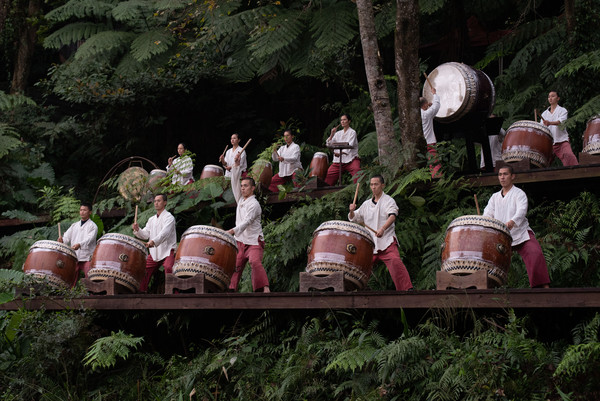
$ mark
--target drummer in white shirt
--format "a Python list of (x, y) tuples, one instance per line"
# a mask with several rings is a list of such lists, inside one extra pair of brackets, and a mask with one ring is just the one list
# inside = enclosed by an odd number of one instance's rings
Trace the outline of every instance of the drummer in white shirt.
[(193, 175), (193, 162), (190, 156), (186, 152), (186, 148), (184, 143), (179, 143), (177, 150), (179, 157), (170, 157), (168, 160), (168, 164), (166, 168), (167, 172), (172, 175), (172, 183), (175, 184), (186, 185), (194, 182)]
[(58, 238), (58, 242), (64, 243), (72, 247), (75, 251), (78, 259), (74, 285), (79, 277), (79, 272), (83, 271), (86, 278), (90, 269), (90, 261), (96, 246), (96, 240), (98, 231), (98, 227), (90, 218), (92, 210), (92, 206), (90, 203), (82, 202), (79, 211), (81, 220), (72, 224), (63, 235)]
[(137, 223), (132, 224), (133, 233), (137, 237), (143, 240), (147, 240), (146, 247), (149, 248), (149, 254), (146, 261), (146, 269), (145, 276), (140, 286), (140, 292), (146, 292), (152, 275), (163, 265), (165, 274), (172, 272), (177, 244), (175, 220), (172, 214), (165, 209), (167, 204), (167, 196), (163, 194), (155, 195), (154, 202), (154, 207), (157, 213), (155, 216), (150, 217), (145, 227), (142, 230)]
[(360, 159), (358, 155), (358, 141), (356, 131), (350, 127), (351, 120), (349, 114), (343, 114), (340, 118), (341, 131), (336, 129), (340, 126), (332, 128), (330, 135), (326, 141), (328, 147), (334, 143), (348, 143), (349, 149), (333, 149), (334, 156), (331, 164), (328, 169), (325, 181), (330, 186), (335, 184), (339, 177), (340, 168), (344, 171), (349, 172), (353, 178), (355, 184), (358, 179), (358, 173), (360, 170)]
[(394, 199), (383, 192), (385, 185), (383, 176), (379, 175), (374, 175), (370, 180), (370, 187), (373, 197), (367, 200), (357, 209), (354, 203), (350, 204), (348, 217), (351, 222), (364, 223), (369, 229), (376, 231), (371, 233), (375, 245), (373, 253), (372, 264), (381, 261), (386, 265), (394, 283), (396, 290), (401, 291), (411, 290), (413, 288), (409, 274), (399, 255), (397, 239), (395, 233), (395, 222), (398, 212), (398, 207)]
[(236, 214), (236, 226), (227, 232), (234, 236), (237, 242), (238, 250), (236, 260), (236, 267), (229, 286), (229, 291), (237, 291), (239, 282), (247, 262), (250, 262), (253, 291), (270, 293), (269, 282), (262, 261), (265, 245), (261, 222), (262, 209), (254, 194), (256, 184), (253, 178), (249, 177), (240, 178), (241, 172), (239, 154), (232, 169), (231, 186), (237, 203)]
[(422, 128), (425, 140), (427, 144), (428, 160), (430, 167), (432, 178), (437, 178), (441, 177), (441, 165), (438, 160), (436, 147), (437, 141), (434, 131), (433, 124), (433, 120), (441, 106), (440, 99), (436, 92), (436, 89), (432, 87), (431, 91), (433, 95), (433, 102), (430, 103), (425, 97), (420, 97), (420, 110), (422, 122)]
[(568, 111), (564, 108), (558, 105), (560, 98), (555, 90), (548, 93), (548, 103), (551, 105), (541, 114), (541, 121), (551, 132), (553, 139), (553, 153), (560, 159), (564, 166), (571, 166), (579, 164), (577, 159), (573, 152), (569, 140), (567, 130), (559, 126), (566, 121), (568, 117)]
[(483, 215), (502, 221), (509, 228), (512, 239), (512, 249), (520, 254), (525, 264), (531, 288), (541, 287), (548, 288), (550, 281), (547, 266), (541, 247), (529, 225), (526, 215), (528, 207), (528, 200), (524, 191), (513, 185), (515, 177), (512, 165), (499, 168), (498, 177), (502, 189), (492, 195), (484, 211)]
[(300, 146), (294, 142), (294, 136), (291, 130), (285, 130), (283, 136), (285, 141), (285, 145), (281, 146), (277, 151), (273, 151), (272, 158), (275, 161), (279, 161), (279, 172), (272, 178), (269, 190), (273, 192), (279, 192), (278, 185), (283, 185), (295, 179), (295, 170), (302, 170)]
[(235, 158), (239, 153), (240, 157), (240, 162), (241, 176), (244, 177), (246, 176), (247, 166), (247, 159), (246, 152), (239, 146), (240, 142), (240, 137), (238, 133), (233, 133), (230, 139), (232, 146), (225, 154), (219, 157), (219, 162), (221, 162), (225, 170), (225, 177), (231, 177), (231, 171), (235, 163)]

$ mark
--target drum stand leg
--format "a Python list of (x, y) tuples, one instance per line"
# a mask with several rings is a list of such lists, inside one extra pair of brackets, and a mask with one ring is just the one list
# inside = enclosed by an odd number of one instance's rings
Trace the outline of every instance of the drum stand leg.
[(315, 276), (306, 272), (300, 272), (299, 281), (299, 292), (308, 292), (312, 289), (323, 291), (331, 288), (335, 292), (342, 292), (345, 290), (344, 283), (344, 272), (336, 272), (326, 276)]
[(165, 294), (169, 294), (178, 293), (175, 291), (186, 291), (198, 294), (213, 292), (223, 292), (215, 284), (207, 280), (204, 274), (200, 273), (193, 276), (185, 278), (181, 278), (173, 274), (165, 274)]
[(472, 273), (467, 275), (457, 275), (451, 274), (445, 271), (438, 271), (436, 274), (436, 290), (459, 289), (490, 289), (487, 270), (477, 270)]
[(108, 277), (104, 280), (100, 281), (93, 281), (89, 279), (82, 279), (82, 282), (88, 292), (95, 295), (113, 295), (121, 293), (129, 293), (132, 291), (123, 291), (121, 285), (117, 284), (114, 277)]

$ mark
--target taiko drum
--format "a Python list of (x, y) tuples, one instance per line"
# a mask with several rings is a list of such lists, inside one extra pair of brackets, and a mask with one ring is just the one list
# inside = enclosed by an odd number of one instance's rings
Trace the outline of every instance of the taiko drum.
[[(440, 108), (435, 117), (438, 122), (447, 123), (457, 121), (472, 113), (482, 114), (486, 116), (490, 115), (494, 107), (495, 101), (495, 88), (490, 78), (482, 71), (473, 68), (465, 64), (456, 62), (448, 62), (437, 67), (428, 75), (428, 80), (435, 89), (440, 99)], [(423, 88), (423, 97), (427, 98), (430, 103), (434, 100), (431, 86), (427, 83)]]
[(591, 154), (600, 154), (600, 115), (596, 115), (588, 120), (584, 134), (583, 143), (583, 150), (581, 151)]
[(30, 248), (28, 255), (23, 266), (23, 270), (25, 274), (31, 275), (39, 279), (47, 280), (52, 286), (62, 288), (69, 288), (75, 283), (77, 270), (77, 257), (75, 251), (67, 245), (56, 241), (46, 240), (36, 241)]
[(224, 170), (221, 166), (215, 165), (205, 165), (202, 171), (200, 179), (201, 179), (224, 176)]
[(518, 162), (522, 160), (528, 160), (534, 165), (538, 167), (548, 167), (552, 158), (552, 151), (553, 140), (549, 129), (542, 124), (532, 121), (517, 121), (510, 126), (506, 134), (502, 147), (502, 158), (506, 163)]
[(444, 245), (442, 247), (442, 263), (441, 270), (452, 274), (461, 275), (470, 274), (477, 270), (487, 270), (490, 282), (497, 285), (502, 285), (506, 284), (512, 253), (512, 239), (508, 227), (500, 221), (490, 217), (477, 215), (467, 215), (454, 219), (447, 228)]
[(343, 272), (345, 281), (358, 289), (365, 288), (372, 271), (372, 263), (374, 243), (370, 233), (362, 226), (351, 222), (334, 220), (322, 223), (314, 232), (311, 244), (308, 249), (308, 263), (305, 271), (316, 276), (326, 276), (336, 272)]
[(115, 233), (107, 233), (98, 240), (97, 245), (92, 256), (91, 267), (88, 273), (88, 278), (93, 281), (103, 281), (111, 277), (115, 278), (115, 282), (133, 292), (139, 291), (140, 285), (145, 275), (145, 269), (148, 252), (143, 242), (127, 235)]
[(151, 193), (157, 193), (163, 184), (163, 180), (167, 177), (167, 171), (159, 169), (152, 169), (148, 177), (148, 187)]
[(273, 172), (271, 163), (263, 159), (259, 159), (253, 164), (252, 169), (252, 176), (257, 183), (257, 186), (267, 188), (270, 186), (273, 175)]
[(309, 177), (317, 177), (321, 180), (324, 181), (326, 177), (329, 165), (328, 156), (326, 153), (320, 152), (316, 152), (313, 156), (312, 160), (310, 164), (310, 170)]
[(224, 292), (228, 287), (236, 265), (237, 245), (235, 238), (225, 231), (215, 227), (209, 226), (196, 225), (188, 228), (183, 234), (175, 258), (173, 273), (179, 277), (189, 277), (200, 273), (204, 274), (207, 280), (213, 283)]

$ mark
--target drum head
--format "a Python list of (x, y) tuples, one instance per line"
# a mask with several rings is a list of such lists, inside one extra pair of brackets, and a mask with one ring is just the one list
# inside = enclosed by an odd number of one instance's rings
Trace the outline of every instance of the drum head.
[[(428, 76), (429, 81), (436, 89), (437, 94), (440, 99), (441, 106), (435, 118), (446, 118), (462, 111), (466, 103), (467, 91), (467, 83), (460, 63), (445, 63), (435, 68)], [(433, 102), (433, 94), (428, 83), (423, 86), (423, 97), (427, 98), (429, 102)]]
[(98, 244), (103, 241), (111, 241), (109, 240), (125, 243), (130, 245), (142, 251), (147, 257), (148, 251), (143, 242), (133, 237), (124, 234), (116, 233), (107, 233), (98, 240)]
[(512, 238), (510, 231), (506, 225), (501, 221), (491, 217), (479, 215), (464, 215), (453, 220), (449, 225), (447, 230), (450, 230), (452, 227), (470, 225), (475, 225), (479, 226), (492, 228), (501, 232)]
[(535, 121), (525, 120), (520, 120), (515, 122), (508, 128), (507, 133), (514, 129), (530, 129), (535, 130), (547, 135), (551, 139), (553, 138), (550, 131), (547, 127), (542, 124)]
[(181, 239), (189, 235), (196, 234), (205, 235), (218, 238), (229, 243), (231, 245), (237, 250), (237, 242), (233, 236), (227, 232), (223, 230), (216, 227), (210, 226), (200, 225), (196, 225), (188, 228), (182, 235)]
[(144, 194), (148, 178), (148, 174), (146, 170), (140, 167), (130, 167), (119, 176), (118, 185), (118, 189), (121, 196), (127, 200), (139, 200)]
[(346, 221), (335, 220), (331, 221), (327, 221), (323, 223), (314, 231), (313, 235), (314, 235), (321, 231), (326, 230), (333, 230), (351, 232), (359, 235), (363, 237), (374, 247), (374, 243), (372, 237), (370, 233), (366, 228), (359, 224), (352, 222)]
[(56, 241), (48, 240), (41, 240), (34, 243), (30, 248), (30, 252), (37, 249), (42, 250), (47, 250), (58, 251), (71, 257), (76, 260), (77, 259), (76, 252), (70, 247), (62, 243)]

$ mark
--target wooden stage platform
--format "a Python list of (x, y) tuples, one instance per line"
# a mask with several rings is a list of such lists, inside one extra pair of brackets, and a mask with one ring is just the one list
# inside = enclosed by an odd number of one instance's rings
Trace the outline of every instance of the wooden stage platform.
[(59, 297), (36, 297), (25, 299), (18, 299), (0, 305), (0, 310), (14, 310), (22, 308), (33, 310), (42, 308), (46, 310), (89, 309), (112, 311), (141, 310), (214, 310), (319, 310), (342, 309), (372, 310), (393, 309), (423, 310), (440, 309), (491, 309), (504, 310), (509, 308), (516, 309), (587, 309), (600, 308), (600, 288), (551, 288), (549, 289), (503, 289), (481, 290), (430, 290), (403, 292), (389, 291), (281, 293), (264, 294), (260, 293), (179, 294), (173, 295), (145, 294), (117, 295), (93, 295), (70, 299)]

